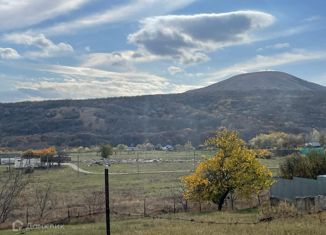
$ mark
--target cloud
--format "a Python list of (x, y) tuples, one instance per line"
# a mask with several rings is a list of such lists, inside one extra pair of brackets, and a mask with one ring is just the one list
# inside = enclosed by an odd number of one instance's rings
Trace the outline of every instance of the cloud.
[(0, 48), (0, 58), (3, 59), (16, 59), (20, 58), (20, 56), (18, 52), (15, 49), (11, 48)]
[(319, 15), (313, 15), (313, 16), (303, 19), (304, 22), (313, 22), (318, 21), (323, 19), (323, 17)]
[(212, 82), (226, 78), (233, 75), (250, 72), (262, 70), (269, 70), (277, 66), (288, 64), (295, 63), (312, 60), (322, 60), (326, 59), (326, 51), (310, 51), (300, 50), (296, 49), (298, 50), (293, 50), (289, 52), (282, 53), (271, 55), (258, 55), (255, 57), (246, 61), (246, 62), (236, 64), (219, 70), (213, 73), (209, 74), (205, 74), (205, 77), (207, 77), (207, 81)]
[(288, 48), (290, 47), (290, 44), (288, 43), (278, 43), (271, 46), (271, 47), (275, 49), (279, 49)]
[(53, 1), (35, 0), (24, 1), (20, 0), (0, 0), (0, 31), (12, 30), (30, 26), (34, 25), (46, 20), (51, 19), (77, 9), (84, 5), (86, 3), (91, 1), (87, 0), (57, 0)]
[(151, 61), (158, 59), (158, 58), (152, 55), (145, 55), (144, 53), (130, 50), (125, 50), (127, 51), (118, 51), (110, 53), (93, 53), (89, 54), (84, 58), (81, 66), (84, 67), (89, 67), (102, 68), (118, 70), (122, 69), (123, 70), (130, 69), (132, 68), (134, 63), (144, 62)]
[(164, 0), (131, 0), (125, 4), (119, 5), (98, 13), (94, 13), (71, 21), (64, 22), (54, 25), (50, 27), (40, 29), (40, 31), (46, 33), (47, 35), (54, 34), (64, 34), (73, 32), (78, 30), (105, 24), (126, 21), (137, 20), (137, 19), (154, 15), (166, 14), (167, 13), (184, 7), (194, 2), (196, 0), (180, 0), (176, 1)]
[(140, 49), (154, 55), (166, 58), (176, 59), (185, 64), (208, 60), (206, 53), (221, 48), (238, 44), (247, 43), (252, 40), (251, 35), (253, 31), (267, 27), (272, 24), (275, 20), (273, 16), (264, 12), (254, 11), (234, 11), (236, 12), (206, 14), (186, 15), (174, 15), (160, 16), (148, 18), (142, 21), (140, 29), (136, 32), (129, 35), (128, 39), (130, 43), (137, 45)]
[(270, 45), (260, 48), (256, 49), (259, 51), (262, 51), (266, 49), (277, 49), (275, 50), (281, 49), (285, 49), (290, 47), (291, 45), (288, 43), (275, 43), (277, 44)]
[(45, 65), (39, 66), (35, 64), (25, 64), (25, 67), (28, 69), (48, 72), (47, 77), (32, 78), (34, 79), (21, 77), (15, 81), (15, 90), (20, 94), (21, 100), (68, 99), (99, 98), (121, 96), (132, 96), (153, 94), (172, 93), (183, 92), (190, 89), (198, 88), (198, 86), (179, 84), (175, 84), (169, 80), (163, 77), (148, 73), (132, 71), (133, 72), (116, 72), (91, 68), (54, 65)]
[(172, 75), (176, 75), (174, 74), (180, 73), (184, 71), (182, 68), (175, 66), (171, 66), (169, 67), (168, 68), (168, 72)]
[(8, 34), (4, 36), (4, 40), (5, 40), (11, 43), (33, 46), (40, 49), (40, 51), (29, 51), (26, 56), (33, 57), (51, 57), (64, 54), (69, 53), (74, 51), (73, 47), (69, 44), (61, 42), (57, 44), (53, 43), (52, 41), (47, 38), (46, 38), (44, 34), (37, 34), (37, 35), (25, 33), (15, 33), (11, 34)]

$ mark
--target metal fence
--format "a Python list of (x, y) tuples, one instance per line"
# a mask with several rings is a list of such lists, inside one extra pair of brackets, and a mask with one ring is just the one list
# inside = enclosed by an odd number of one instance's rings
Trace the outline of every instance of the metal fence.
[(298, 197), (307, 197), (321, 195), (326, 195), (326, 177), (322, 176), (318, 176), (316, 180), (314, 179), (303, 178), (295, 177), (291, 180), (287, 179), (279, 178), (276, 179), (276, 183), (274, 183), (270, 189), (270, 197), (275, 198), (282, 200), (287, 200), (294, 201)]

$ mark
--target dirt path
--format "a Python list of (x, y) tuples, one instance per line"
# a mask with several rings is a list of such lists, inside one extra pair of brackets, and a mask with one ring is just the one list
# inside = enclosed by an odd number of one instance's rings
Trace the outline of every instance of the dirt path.
[[(140, 172), (131, 172), (133, 173), (124, 172), (108, 173), (111, 175), (129, 175), (146, 174), (154, 174), (171, 173), (188, 173), (192, 171), (190, 170), (178, 170), (176, 171), (158, 171)], [(72, 168), (74, 170), (78, 172), (79, 171), (80, 173), (89, 174), (102, 175), (103, 173), (96, 172), (92, 172), (84, 170), (80, 168), (78, 168), (78, 166), (72, 163), (63, 163), (62, 165), (68, 166)]]
[(80, 168), (76, 165), (72, 163), (62, 163), (62, 165), (71, 167), (72, 169), (78, 172), (79, 171), (80, 173), (91, 174), (102, 174), (100, 173), (92, 172), (84, 170)]

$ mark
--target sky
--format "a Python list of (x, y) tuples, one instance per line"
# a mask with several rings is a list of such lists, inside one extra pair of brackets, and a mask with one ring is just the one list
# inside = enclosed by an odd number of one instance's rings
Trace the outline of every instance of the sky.
[(35, 0), (24, 1), (17, 0), (0, 0), (0, 102), (33, 101), (55, 99), (81, 99), (152, 94), (178, 93), (212, 84), (241, 73), (271, 70), (283, 71), (312, 82), (326, 86), (326, 1), (322, 0), (200, 0), (60, 0), (53, 1)]

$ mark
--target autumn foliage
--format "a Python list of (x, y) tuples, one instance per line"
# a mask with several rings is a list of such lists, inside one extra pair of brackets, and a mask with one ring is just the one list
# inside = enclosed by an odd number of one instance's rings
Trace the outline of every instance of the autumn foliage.
[(36, 157), (53, 156), (57, 153), (56, 148), (54, 147), (48, 147), (50, 148), (46, 148), (37, 150), (29, 150), (25, 152), (24, 151), (23, 157), (25, 158)]
[(218, 209), (221, 210), (225, 199), (229, 193), (236, 193), (240, 195), (249, 197), (249, 196), (262, 190), (270, 187), (272, 183), (272, 174), (270, 170), (259, 162), (256, 157), (257, 154), (254, 151), (247, 148), (244, 141), (238, 137), (237, 132), (224, 129), (216, 133), (216, 135), (206, 141), (206, 145), (215, 146), (218, 150), (214, 157), (210, 158), (199, 163), (198, 167), (193, 174), (182, 178), (184, 184), (186, 189), (184, 197), (188, 199), (198, 201), (211, 201), (218, 205)]

